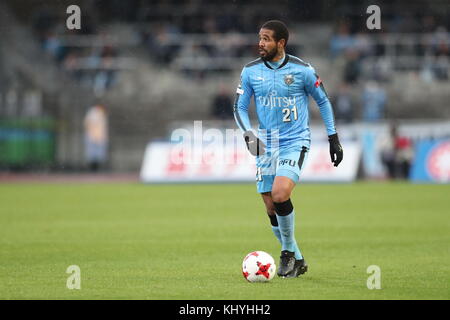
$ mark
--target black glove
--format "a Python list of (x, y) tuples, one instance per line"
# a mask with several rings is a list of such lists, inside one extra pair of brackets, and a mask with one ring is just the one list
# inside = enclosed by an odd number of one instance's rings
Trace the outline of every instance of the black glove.
[(264, 154), (266, 146), (265, 145), (250, 129), (243, 134), (248, 150), (254, 156), (259, 156)]
[(336, 167), (339, 165), (343, 158), (343, 149), (339, 141), (337, 133), (332, 135), (331, 134), (328, 138), (330, 145), (330, 151), (331, 161), (334, 165)]

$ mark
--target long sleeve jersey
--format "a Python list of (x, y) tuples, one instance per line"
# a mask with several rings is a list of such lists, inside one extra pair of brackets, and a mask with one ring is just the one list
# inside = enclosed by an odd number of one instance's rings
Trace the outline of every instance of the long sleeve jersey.
[(233, 110), (236, 122), (242, 131), (246, 131), (252, 128), (248, 112), (250, 101), (253, 95), (256, 107), (256, 111), (259, 124), (258, 135), (265, 143), (270, 145), (276, 139), (280, 147), (286, 146), (301, 141), (309, 149), (310, 141), (309, 116), (309, 95), (311, 95), (318, 105), (322, 118), (325, 124), (328, 136), (336, 133), (335, 125), (332, 107), (321, 80), (311, 65), (296, 57), (287, 54), (281, 64), (277, 67), (260, 58), (247, 64), (243, 69), (241, 75), (241, 80), (236, 92), (236, 98)]

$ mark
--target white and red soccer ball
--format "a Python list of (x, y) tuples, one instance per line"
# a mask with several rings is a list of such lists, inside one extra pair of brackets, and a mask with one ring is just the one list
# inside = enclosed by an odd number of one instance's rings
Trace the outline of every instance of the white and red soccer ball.
[(243, 275), (247, 281), (252, 282), (265, 282), (269, 281), (274, 277), (276, 270), (276, 266), (273, 257), (269, 254), (263, 251), (255, 251), (248, 254), (244, 259), (242, 265), (242, 271)]

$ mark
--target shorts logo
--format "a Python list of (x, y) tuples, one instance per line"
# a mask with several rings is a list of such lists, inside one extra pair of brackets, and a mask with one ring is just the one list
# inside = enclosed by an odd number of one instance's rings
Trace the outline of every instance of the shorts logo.
[(296, 165), (296, 161), (295, 160), (287, 159), (281, 159), (279, 162), (279, 166), (283, 166), (283, 165), (287, 164), (293, 167), (297, 166)]
[(288, 74), (284, 76), (284, 82), (288, 85), (292, 85), (290, 84), (294, 83), (294, 76), (292, 74)]

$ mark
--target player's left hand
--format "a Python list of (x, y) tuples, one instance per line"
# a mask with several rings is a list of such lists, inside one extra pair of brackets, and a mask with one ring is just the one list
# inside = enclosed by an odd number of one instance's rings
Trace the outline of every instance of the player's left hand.
[(249, 130), (245, 132), (243, 136), (247, 146), (247, 148), (252, 155), (255, 156), (260, 156), (264, 154), (265, 154), (265, 150), (266, 146), (265, 145), (251, 130)]
[(337, 133), (332, 135), (331, 134), (328, 138), (330, 145), (330, 151), (331, 161), (334, 165), (336, 167), (339, 165), (343, 158), (343, 149), (339, 141)]

